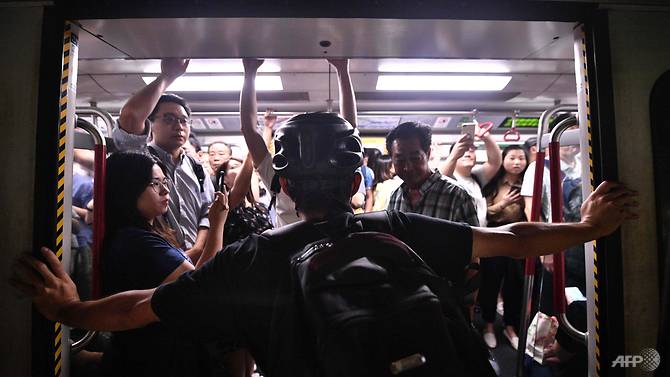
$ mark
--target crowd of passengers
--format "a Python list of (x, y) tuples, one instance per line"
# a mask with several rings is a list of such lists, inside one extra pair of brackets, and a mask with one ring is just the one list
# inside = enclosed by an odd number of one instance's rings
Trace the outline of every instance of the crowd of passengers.
[[(224, 247), (251, 234), (300, 221), (290, 197), (280, 190), (272, 165), (273, 148), (272, 139), (278, 116), (268, 109), (259, 128), (254, 79), (263, 59), (244, 59), (245, 78), (240, 97), (240, 123), (248, 154), (238, 156), (224, 137), (209, 144), (205, 152), (191, 129), (191, 111), (184, 98), (165, 92), (172, 82), (186, 72), (189, 60), (163, 59), (159, 76), (126, 101), (111, 135), (118, 151), (107, 158), (105, 208), (106, 232), (101, 262), (103, 295), (132, 290), (153, 288), (176, 279), (183, 272), (199, 268)], [(416, 122), (401, 123), (386, 136), (385, 154), (375, 148), (366, 148), (360, 187), (350, 202), (355, 213), (391, 209), (480, 226), (498, 226), (529, 219), (535, 164), (547, 162), (535, 160), (537, 150), (535, 138), (500, 149), (490, 134), (477, 130), (476, 136), (462, 135), (444, 156), (431, 139), (431, 126)], [(159, 322), (141, 329), (113, 333), (102, 354), (83, 352), (81, 358), (99, 362), (99, 375), (225, 376), (249, 376), (256, 371), (254, 361), (242, 344), (199, 344), (166, 330)], [(500, 333), (510, 346), (517, 350), (523, 280), (522, 261), (502, 256), (471, 261), (480, 265), (478, 290), (470, 293), (473, 321), (481, 313), (481, 332), (484, 341), (492, 350), (499, 345), (494, 326), (497, 312), (501, 314), (504, 326)], [(86, 151), (77, 150), (73, 184), (73, 202), (76, 226), (74, 263), (81, 269), (90, 264), (91, 226), (94, 204), (91, 174), (92, 158)], [(560, 148), (565, 221), (579, 221), (581, 163), (578, 147), (569, 146)], [(339, 77), (339, 114), (356, 127), (356, 102), (347, 59), (328, 59)], [(558, 341), (549, 351), (547, 359), (573, 369), (570, 375), (586, 373), (584, 350), (559, 333)], [(576, 248), (566, 254), (566, 286), (575, 286), (585, 293), (583, 249)], [(544, 174), (541, 221), (551, 218), (549, 204), (549, 173)], [(88, 274), (76, 274), (82, 297), (90, 297)], [(551, 256), (542, 260), (546, 285), (551, 283), (547, 277), (553, 270)], [(485, 147), (486, 161), (477, 161), (475, 140)], [(551, 302), (542, 302), (542, 311), (551, 314)], [(561, 374), (560, 367), (543, 372)]]

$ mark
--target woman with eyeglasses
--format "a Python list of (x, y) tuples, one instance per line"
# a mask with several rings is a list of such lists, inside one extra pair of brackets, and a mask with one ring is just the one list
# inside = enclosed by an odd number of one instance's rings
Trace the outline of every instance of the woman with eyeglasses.
[[(147, 154), (132, 152), (119, 152), (111, 155), (107, 160), (105, 201), (106, 205), (106, 232), (101, 261), (103, 294), (108, 295), (129, 290), (150, 289), (177, 279), (184, 272), (198, 268), (215, 255), (223, 246), (223, 229), (228, 213), (227, 195), (217, 192), (209, 211), (210, 229), (204, 250), (196, 265), (176, 246), (176, 240), (161, 216), (167, 212), (170, 191), (159, 161)], [(200, 344), (183, 339), (164, 328), (162, 324), (156, 323), (140, 329), (113, 333), (110, 347), (105, 351), (102, 362), (103, 375), (114, 376), (206, 376), (211, 374), (207, 353)]]

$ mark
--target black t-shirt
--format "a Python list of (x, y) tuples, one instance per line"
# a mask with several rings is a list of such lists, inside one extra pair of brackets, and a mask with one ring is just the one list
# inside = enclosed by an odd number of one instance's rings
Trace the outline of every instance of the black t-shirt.
[[(349, 212), (319, 224), (301, 222), (290, 225), (289, 232), (286, 228), (251, 236), (227, 247), (208, 263), (198, 270), (183, 274), (177, 281), (158, 288), (152, 298), (152, 308), (163, 323), (185, 335), (191, 336), (195, 334), (204, 339), (218, 339), (234, 343), (249, 349), (260, 367), (271, 377), (295, 375), (297, 370), (292, 369), (299, 356), (292, 354), (289, 339), (299, 330), (289, 327), (291, 309), (287, 307), (291, 296), (290, 258), (309, 243), (348, 227), (353, 217)], [(462, 279), (464, 268), (471, 261), (472, 235), (470, 226), (414, 214), (390, 212), (390, 218), (394, 235), (406, 243), (418, 254), (439, 274), (451, 280)], [(279, 233), (281, 237), (272, 236)]]

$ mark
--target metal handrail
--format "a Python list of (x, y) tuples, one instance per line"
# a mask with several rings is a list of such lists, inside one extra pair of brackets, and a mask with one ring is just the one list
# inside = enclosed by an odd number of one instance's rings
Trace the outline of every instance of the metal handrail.
[[(551, 132), (549, 148), (550, 154), (550, 182), (552, 222), (557, 223), (562, 222), (563, 212), (562, 214), (563, 203), (562, 186), (560, 162), (560, 139), (563, 133), (569, 128), (578, 124), (578, 119), (574, 117), (570, 117), (560, 122)], [(564, 252), (561, 251), (553, 255), (554, 270), (553, 275), (553, 293), (554, 311), (558, 314), (558, 318), (560, 323), (571, 337), (586, 344), (588, 338), (588, 332), (582, 332), (576, 329), (568, 320), (566, 314), (565, 281), (565, 275)]]
[[(99, 285), (100, 277), (99, 261), (105, 227), (104, 220), (104, 198), (105, 194), (104, 187), (106, 163), (106, 139), (99, 129), (89, 122), (81, 118), (77, 118), (76, 123), (76, 127), (80, 128), (90, 134), (93, 139), (95, 144), (94, 171), (94, 199), (97, 199), (94, 207), (93, 238), (92, 252), (93, 256), (93, 275), (92, 279), (93, 283), (93, 298), (98, 298), (100, 289)], [(78, 352), (91, 342), (96, 335), (96, 331), (87, 331), (84, 337), (72, 343), (71, 347), (73, 353)]]
[(86, 115), (91, 115), (98, 116), (103, 119), (107, 127), (107, 130), (111, 133), (114, 127), (115, 123), (113, 118), (110, 113), (101, 109), (94, 107), (81, 107), (76, 109), (76, 114), (81, 116)]
[[(540, 220), (542, 193), (542, 185), (543, 181), (545, 152), (542, 146), (542, 138), (549, 128), (549, 122), (552, 116), (558, 112), (573, 111), (577, 111), (577, 105), (558, 105), (544, 111), (540, 116), (537, 134), (537, 148), (531, 209), (531, 217), (529, 221), (536, 222)], [(527, 338), (527, 332), (530, 321), (530, 317), (532, 310), (532, 298), (535, 276), (535, 267), (536, 257), (529, 257), (525, 259), (524, 277), (523, 300), (521, 310), (519, 334), (519, 341), (517, 349), (517, 377), (522, 377), (524, 374), (524, 360)]]

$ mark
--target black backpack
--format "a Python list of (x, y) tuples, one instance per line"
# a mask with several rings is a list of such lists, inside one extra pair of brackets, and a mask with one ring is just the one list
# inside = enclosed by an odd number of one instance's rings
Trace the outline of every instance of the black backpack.
[(460, 300), (459, 287), (451, 282), (438, 276), (410, 247), (391, 234), (391, 227), (388, 213), (384, 212), (355, 216), (363, 223), (362, 230), (369, 230), (368, 220), (375, 218), (373, 229), (381, 232), (366, 231), (346, 233), (340, 237), (322, 239), (308, 245), (292, 259), (292, 273), (294, 284), (294, 302), (298, 307), (299, 317), (309, 326), (301, 326), (305, 335), (304, 345), (310, 348), (315, 360), (313, 367), (319, 370), (319, 376), (496, 376), (489, 362), (489, 352), (480, 337), (466, 318)]

